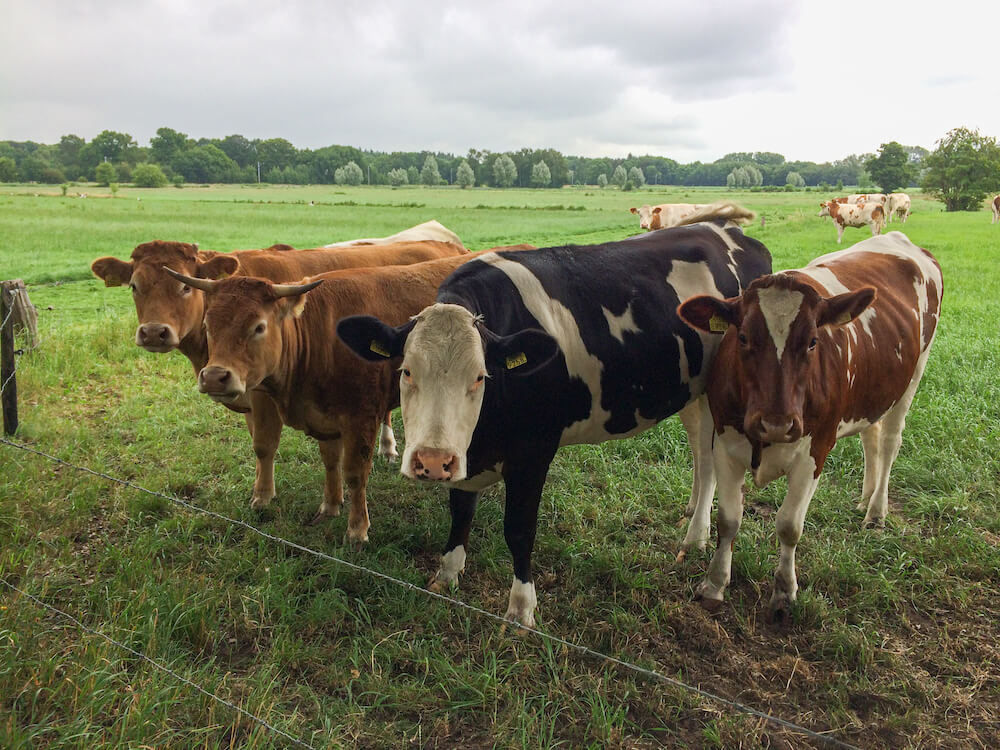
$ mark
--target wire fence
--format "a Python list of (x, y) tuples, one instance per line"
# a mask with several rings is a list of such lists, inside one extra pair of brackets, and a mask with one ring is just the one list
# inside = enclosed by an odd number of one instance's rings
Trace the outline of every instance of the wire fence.
[[(366, 567), (308, 547), (269, 533), (241, 520), (232, 518), (173, 496), (145, 488), (133, 482), (78, 465), (23, 444), (0, 437), (1, 444), (42, 457), (65, 467), (103, 479), (167, 501), (186, 510), (213, 518), (244, 529), (270, 541), (421, 594), (505, 625), (511, 624), (505, 618), (479, 607)], [(675, 687), (732, 710), (761, 719), (772, 725), (804, 736), (828, 746), (850, 750), (860, 749), (826, 733), (818, 732), (800, 725), (655, 671), (598, 651), (555, 635), (516, 623), (519, 629), (551, 643), (557, 644), (577, 653), (630, 671), (646, 679)], [(240, 712), (266, 728), (271, 729), (291, 739), (287, 734), (247, 712), (195, 685), (199, 691)], [(194, 684), (143, 655), (137, 654), (160, 669), (177, 677), (187, 684)], [(77, 619), (65, 615), (85, 629), (119, 645), (106, 636), (83, 626)], [(34, 601), (61, 614), (65, 614), (30, 596)], [(309, 747), (308, 743), (295, 739), (297, 745)], [(15, 588), (5, 580), (0, 579), (7, 587)]]

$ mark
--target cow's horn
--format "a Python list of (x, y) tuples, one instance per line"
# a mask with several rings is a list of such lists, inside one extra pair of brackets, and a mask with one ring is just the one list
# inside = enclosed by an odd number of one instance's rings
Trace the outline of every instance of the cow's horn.
[(169, 275), (193, 288), (201, 290), (205, 292), (209, 292), (213, 291), (219, 282), (215, 280), (204, 279), (186, 276), (175, 271), (166, 266), (162, 267)]
[(323, 280), (321, 279), (304, 284), (297, 285), (279, 284), (272, 284), (272, 290), (277, 297), (287, 297), (300, 295), (311, 290), (321, 284)]

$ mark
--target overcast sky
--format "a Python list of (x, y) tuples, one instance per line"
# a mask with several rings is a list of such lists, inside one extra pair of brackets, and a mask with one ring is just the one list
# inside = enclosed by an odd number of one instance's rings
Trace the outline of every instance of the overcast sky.
[(56, 143), (65, 133), (91, 139), (104, 129), (130, 133), (143, 147), (162, 125), (196, 137), (285, 138), (300, 149), (339, 144), (378, 150), (433, 150), (462, 154), (472, 147), (499, 151), (538, 146), (584, 156), (664, 155), (682, 161), (712, 161), (731, 151), (778, 151), (790, 159), (824, 161), (875, 150), (886, 140), (929, 148), (952, 127), (967, 126), (1000, 137), (1000, 2), (796, 2), (792, 0), (702, 0), (642, 2), (423, 0), (0, 0), (0, 139)]

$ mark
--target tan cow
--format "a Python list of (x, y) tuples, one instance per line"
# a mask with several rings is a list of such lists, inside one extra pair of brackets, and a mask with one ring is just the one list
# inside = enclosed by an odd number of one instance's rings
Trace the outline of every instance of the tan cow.
[(879, 203), (851, 203), (841, 204), (834, 201), (821, 202), (821, 210), (817, 216), (821, 217), (828, 216), (832, 219), (838, 230), (838, 244), (841, 243), (845, 226), (860, 227), (868, 226), (871, 230), (873, 236), (880, 234), (884, 225), (885, 212)]
[(1000, 222), (1000, 193), (991, 199), (990, 204), (993, 216), (991, 223), (992, 224)]
[(884, 207), (886, 203), (887, 197), (885, 194), (879, 193), (877, 194), (850, 194), (847, 198), (847, 203), (868, 203), (873, 202), (883, 206)]
[(430, 220), (387, 237), (358, 239), (328, 244), (325, 248), (343, 247), (361, 245), (373, 245), (388, 244), (400, 242), (429, 241), (447, 242), (462, 246), (459, 236), (435, 220)]
[(884, 209), (885, 213), (886, 223), (891, 223), (894, 216), (900, 219), (901, 222), (905, 223), (910, 214), (911, 204), (911, 199), (906, 193), (893, 193), (888, 195)]
[(641, 229), (651, 231), (662, 228), (677, 226), (687, 216), (697, 210), (704, 208), (706, 204), (663, 204), (655, 206), (644, 205), (638, 208), (634, 207), (630, 208), (630, 212), (639, 216)]
[[(92, 271), (109, 286), (127, 285), (131, 288), (139, 322), (135, 339), (137, 345), (151, 352), (164, 353), (177, 349), (188, 358), (197, 374), (208, 362), (208, 347), (204, 326), (204, 300), (202, 292), (193, 287), (179, 283), (165, 273), (164, 265), (194, 277), (215, 279), (227, 275), (251, 275), (279, 282), (298, 281), (304, 277), (331, 270), (379, 265), (403, 265), (441, 257), (469, 255), (462, 245), (434, 242), (416, 242), (346, 248), (295, 250), (286, 245), (277, 245), (261, 250), (247, 250), (224, 253), (201, 251), (194, 244), (156, 240), (136, 246), (128, 262), (112, 257), (99, 258), (91, 264)], [(265, 396), (249, 394), (226, 405), (230, 409), (244, 413), (254, 442), (258, 475), (273, 476), (273, 458), (279, 444), (282, 423), (274, 406)], [(387, 418), (379, 451), (389, 458), (396, 457), (395, 439)], [(256, 484), (250, 504), (255, 508), (265, 505), (273, 498), (259, 495)]]
[[(212, 280), (168, 272), (181, 283), (206, 292), (205, 328), (208, 335), (208, 361), (199, 374), (199, 391), (227, 406), (251, 393), (266, 395), (276, 406), (282, 422), (318, 440), (326, 472), (323, 499), (313, 519), (314, 523), (339, 514), (344, 501), (343, 482), (349, 487), (351, 504), (346, 536), (349, 541), (367, 542), (369, 525), (365, 491), (371, 468), (374, 440), (384, 413), (399, 405), (398, 362), (363, 363), (335, 335), (338, 320), (353, 314), (376, 315), (393, 325), (401, 325), (434, 301), (439, 284), (458, 266), (476, 256), (469, 253), (406, 266), (362, 268), (322, 274), (295, 285), (277, 285), (260, 278), (240, 277)], [(274, 497), (273, 475), (257, 473), (254, 492), (264, 506)]]

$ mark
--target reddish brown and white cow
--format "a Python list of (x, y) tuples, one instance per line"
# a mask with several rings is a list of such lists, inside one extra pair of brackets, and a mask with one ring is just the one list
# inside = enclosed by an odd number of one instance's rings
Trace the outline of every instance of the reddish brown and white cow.
[(904, 193), (893, 193), (888, 196), (884, 207), (885, 213), (886, 223), (891, 223), (894, 216), (904, 223), (910, 215), (911, 201), (910, 197)]
[(462, 246), (459, 236), (435, 220), (430, 220), (387, 237), (357, 239), (328, 244), (324, 248), (346, 247), (351, 246), (389, 244), (401, 242), (431, 241), (446, 242)]
[(881, 205), (874, 203), (850, 203), (842, 204), (835, 201), (829, 201), (820, 204), (821, 208), (818, 217), (829, 216), (837, 227), (838, 233), (838, 244), (841, 243), (845, 227), (861, 227), (868, 226), (871, 230), (873, 236), (880, 234), (884, 225), (885, 213)]
[(879, 193), (875, 194), (850, 194), (847, 198), (847, 203), (876, 203), (884, 207), (887, 200), (886, 194)]
[[(304, 277), (339, 269), (384, 265), (404, 265), (442, 257), (469, 255), (461, 244), (434, 242), (414, 242), (344, 248), (296, 250), (287, 245), (277, 245), (261, 250), (245, 250), (228, 253), (201, 251), (194, 244), (156, 240), (136, 246), (128, 262), (112, 257), (99, 258), (91, 264), (92, 271), (109, 286), (127, 285), (131, 288), (139, 322), (135, 339), (137, 345), (151, 352), (164, 353), (177, 349), (188, 358), (197, 374), (208, 362), (208, 346), (204, 325), (204, 299), (201, 292), (170, 277), (163, 269), (167, 266), (193, 278), (214, 279), (229, 275), (255, 276), (278, 282), (298, 281)], [(263, 394), (248, 394), (225, 405), (244, 414), (254, 442), (258, 477), (251, 499), (251, 507), (264, 507), (273, 497), (273, 482), (267, 483), (266, 477), (273, 477), (273, 460), (279, 444), (282, 424), (274, 405)], [(390, 458), (397, 457), (395, 439), (387, 418), (380, 442), (380, 453)]]
[(706, 204), (679, 204), (663, 204), (655, 206), (644, 205), (638, 208), (634, 207), (630, 208), (630, 212), (639, 216), (640, 222), (640, 228), (648, 231), (677, 226), (687, 217), (691, 215), (696, 211), (705, 208)]
[[(335, 335), (337, 321), (351, 314), (377, 315), (400, 326), (434, 300), (439, 283), (474, 254), (464, 254), (411, 265), (359, 268), (322, 274), (295, 285), (280, 285), (258, 278), (236, 276), (218, 280), (191, 277), (166, 270), (180, 282), (205, 292), (205, 326), (208, 345), (207, 362), (198, 375), (199, 391), (226, 405), (253, 392), (267, 396), (276, 406), (282, 422), (317, 439), (326, 471), (323, 500), (312, 522), (341, 513), (344, 479), (352, 496), (346, 538), (356, 542), (366, 541), (369, 524), (365, 491), (372, 464), (373, 445), (382, 417), (399, 403), (399, 375), (392, 362), (371, 364), (355, 357)], [(273, 475), (258, 475), (254, 492), (264, 506), (274, 496)]]
[(991, 199), (990, 204), (993, 216), (991, 223), (992, 224), (1000, 222), (1000, 193)]
[(744, 475), (749, 469), (758, 488), (785, 474), (788, 478), (787, 494), (775, 518), (780, 554), (770, 606), (771, 616), (781, 618), (796, 598), (795, 552), (807, 510), (829, 452), (839, 438), (860, 433), (866, 460), (860, 509), (866, 507), (865, 524), (882, 525), (888, 511), (889, 474), (900, 447), (905, 419), (926, 364), (939, 319), (943, 287), (941, 269), (931, 254), (911, 243), (901, 232), (891, 232), (814, 260), (807, 267), (760, 277), (740, 296), (724, 300), (706, 296), (693, 297), (680, 305), (678, 313), (696, 329), (724, 334), (710, 373), (707, 391), (715, 429), (713, 457), (719, 492), (718, 544), (708, 571), (696, 592), (708, 608), (719, 605), (729, 582), (733, 544), (742, 518)]

